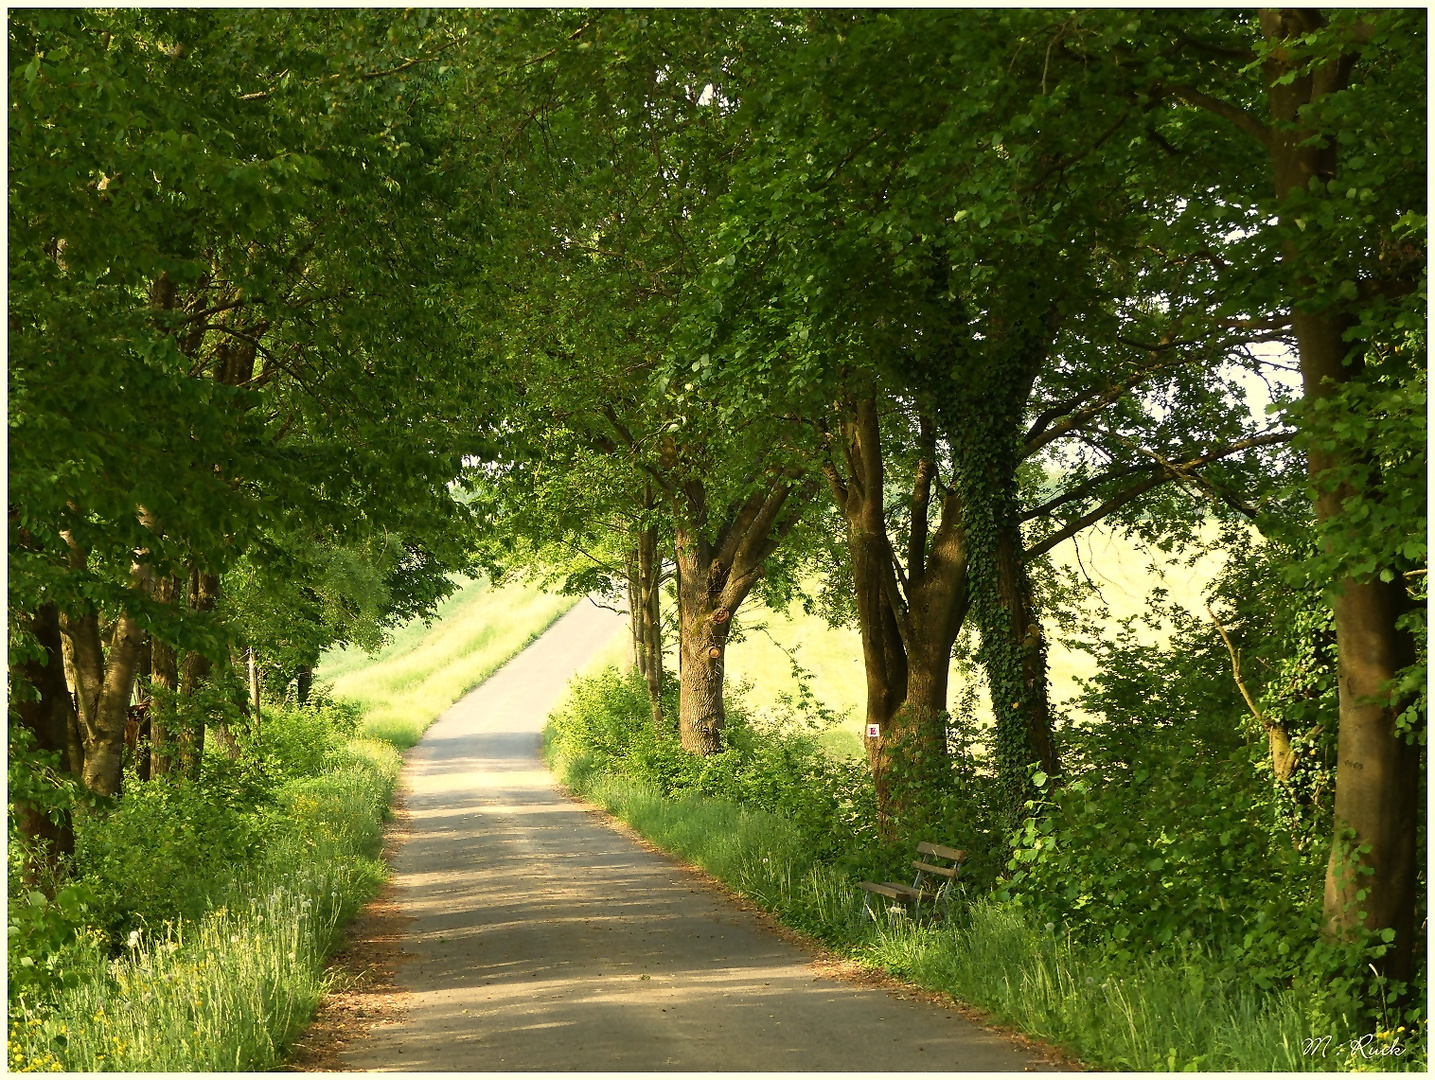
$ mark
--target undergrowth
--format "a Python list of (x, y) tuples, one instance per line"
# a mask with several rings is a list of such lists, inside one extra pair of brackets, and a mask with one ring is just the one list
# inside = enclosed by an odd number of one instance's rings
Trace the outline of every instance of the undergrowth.
[(127, 795), (106, 812), (92, 811), (77, 821), (76, 875), (51, 901), (34, 891), (10, 906), (10, 963), (31, 975), (10, 981), (8, 1064), (11, 1071), (247, 1071), (274, 1067), (312, 1015), (325, 986), (324, 961), (338, 929), (376, 889), (386, 872), (378, 856), (382, 825), (401, 761), (390, 744), (351, 737), (357, 714), (339, 707), (266, 709), (262, 739), (242, 740), (238, 760), (212, 754), (200, 783), (127, 777)]

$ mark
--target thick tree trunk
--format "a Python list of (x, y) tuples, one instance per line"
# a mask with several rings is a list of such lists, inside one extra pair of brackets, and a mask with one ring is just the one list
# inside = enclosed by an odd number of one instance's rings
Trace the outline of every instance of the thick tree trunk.
[[(946, 714), (951, 656), (950, 643), (944, 650), (940, 643), (927, 638), (914, 641), (907, 657), (907, 690), (903, 701), (889, 722), (889, 731), (881, 740), (869, 739), (869, 761), (873, 767), (874, 783), (883, 767), (882, 783), (878, 788), (879, 824), (893, 831), (904, 825), (907, 831), (920, 827), (929, 815), (933, 791), (949, 771)], [(880, 759), (870, 744), (881, 742)]]
[(681, 569), (679, 597), (680, 647), (682, 655), (680, 691), (679, 733), (683, 748), (700, 756), (721, 751), (721, 732), (725, 723), (723, 695), (725, 650), (733, 612), (721, 603), (722, 580), (713, 581), (708, 570), (700, 565), (697, 541), (680, 527), (676, 544), (677, 559)]
[(759, 579), (764, 563), (796, 521), (795, 513), (780, 524), (778, 520), (792, 495), (797, 506), (805, 506), (815, 492), (814, 484), (795, 488), (788, 479), (775, 478), (764, 488), (753, 492), (719, 529), (715, 543), (704, 534), (707, 525), (706, 492), (701, 482), (691, 481), (682, 486), (684, 506), (675, 512), (676, 559), (678, 580), (680, 676), (679, 734), (684, 748), (703, 755), (720, 751), (725, 715), (722, 693), (725, 650), (733, 616)]
[[(58, 613), (54, 605), (43, 605), (30, 621), (30, 628), (43, 650), (43, 656), (26, 661), (12, 676), (12, 687), (17, 674), (31, 685), (38, 695), (38, 700), (13, 700), (11, 706), (21, 725), (33, 732), (38, 749), (58, 754), (61, 771), (78, 771), (80, 749), (72, 700), (64, 675)], [(33, 868), (27, 868), (26, 885), (49, 886), (62, 872), (64, 859), (74, 852), (74, 833), (69, 807), (63, 807), (51, 814), (17, 797), (14, 802), (17, 828), (35, 844), (37, 857), (47, 869), (45, 874), (35, 874)]]
[(1047, 645), (1035, 604), (1029, 575), (1021, 553), (1020, 526), (1012, 519), (1002, 531), (997, 548), (997, 579), (1002, 605), (1007, 613), (1011, 652), (1017, 659), (1015, 674), (1018, 678), (1019, 696), (1011, 704), (1026, 732), (1026, 761), (1037, 763), (1048, 776), (1058, 776), (1060, 767), (1054, 746), (1047, 669)]
[(939, 526), (929, 541), (928, 513), (936, 471), (936, 437), (928, 416), (919, 415), (921, 453), (913, 479), (906, 573), (898, 580), (894, 552), (886, 531), (884, 466), (876, 400), (859, 400), (845, 429), (847, 477), (844, 483), (834, 463), (828, 470), (829, 485), (846, 521), (867, 689), (867, 754), (877, 796), (880, 829), (894, 836), (902, 822), (914, 824), (920, 819), (925, 795), (946, 772), (946, 711), (951, 650), (966, 610), (966, 559), (962, 541), (960, 504), (952, 491), (942, 500)]
[[(1336, 830), (1325, 881), (1324, 909), (1327, 931), (1341, 937), (1360, 927), (1395, 930), (1396, 943), (1383, 959), (1383, 975), (1406, 982), (1411, 976), (1418, 871), (1417, 820), (1420, 751), (1396, 731), (1396, 718), (1409, 702), (1390, 702), (1388, 688), (1398, 672), (1415, 661), (1414, 639), (1395, 625), (1411, 604), (1403, 581), (1357, 580), (1346, 577), (1333, 603), (1337, 648), (1339, 724), (1334, 815)], [(1359, 365), (1343, 363), (1350, 346), (1343, 338), (1348, 321), (1293, 313), (1300, 352), (1305, 395), (1309, 400), (1327, 395), (1359, 371)], [(1343, 485), (1316, 498), (1316, 520), (1330, 519), (1354, 492)], [(1313, 447), (1307, 458), (1312, 479), (1343, 463), (1334, 455)], [(1369, 851), (1355, 858), (1351, 851), (1365, 845)]]
[[(108, 657), (101, 637), (98, 614), (93, 610), (79, 614), (60, 613), (60, 630), (69, 643), (73, 655), (77, 709), (84, 752), (81, 776), (89, 790), (104, 796), (118, 796), (121, 788), (126, 724), (134, 679), (144, 635), (130, 612), (121, 612), (112, 631)], [(137, 562), (132, 569), (133, 588), (141, 590), (153, 587), (147, 569)], [(71, 541), (71, 562), (73, 569), (84, 570), (89, 555)]]
[[(909, 663), (899, 624), (889, 601), (885, 576), (891, 573), (885, 532), (874, 532), (874, 525), (882, 530), (880, 505), (872, 507), (867, 499), (853, 498), (855, 512), (848, 521), (848, 538), (866, 685), (866, 735), (864, 742), (875, 788), (882, 827), (888, 831), (893, 818), (901, 818), (906, 801), (892, 786), (893, 773), (901, 773), (912, 748), (923, 740), (909, 725), (920, 716), (901, 710), (909, 691)], [(866, 490), (880, 493), (880, 486)]]
[(312, 689), (313, 677), (313, 668), (309, 665), (301, 665), (298, 669), (296, 680), (296, 696), (298, 704), (303, 705), (308, 703)]
[[(1388, 688), (1397, 671), (1414, 661), (1414, 642), (1395, 625), (1410, 603), (1401, 578), (1386, 584), (1373, 575), (1370, 580), (1345, 579), (1333, 604), (1337, 639), (1340, 726), (1334, 815), (1336, 831), (1325, 882), (1324, 911), (1328, 932), (1343, 937), (1358, 928), (1395, 930), (1395, 943), (1382, 961), (1385, 976), (1406, 981), (1411, 975), (1418, 865), (1416, 822), (1419, 797), (1419, 751), (1396, 732), (1395, 719), (1406, 702), (1388, 703)], [(1336, 141), (1304, 128), (1303, 108), (1347, 87), (1355, 60), (1353, 52), (1309, 66), (1289, 51), (1300, 38), (1325, 24), (1318, 11), (1267, 8), (1259, 13), (1262, 30), (1271, 48), (1266, 71), (1271, 118), (1269, 141), (1276, 197), (1282, 201), (1317, 178), (1325, 184), (1335, 179), (1338, 163)], [(1306, 399), (1326, 397), (1361, 371), (1360, 358), (1345, 337), (1356, 321), (1347, 315), (1306, 311), (1298, 301), (1292, 311)], [(1318, 522), (1338, 514), (1350, 491), (1343, 488), (1321, 494), (1314, 505)], [(1307, 462), (1314, 478), (1343, 463), (1338, 455), (1313, 447)], [(1291, 242), (1285, 256), (1298, 275), (1310, 273), (1310, 259), (1297, 240)], [(1368, 846), (1368, 852), (1354, 856), (1352, 849)], [(1298, 293), (1306, 282), (1297, 279), (1292, 284)]]

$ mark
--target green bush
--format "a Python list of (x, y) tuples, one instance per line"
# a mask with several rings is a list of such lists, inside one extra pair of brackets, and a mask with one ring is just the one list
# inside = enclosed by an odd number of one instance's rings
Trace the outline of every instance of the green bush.
[[(694, 795), (723, 800), (779, 816), (793, 828), (813, 858), (860, 877), (908, 877), (912, 849), (918, 840), (936, 840), (969, 850), (967, 876), (984, 887), (992, 881), (1005, 860), (1005, 850), (987, 806), (990, 778), (956, 769), (940, 788), (924, 792), (924, 815), (886, 838), (878, 833), (875, 789), (864, 761), (831, 757), (822, 746), (823, 719), (798, 700), (772, 723), (758, 723), (746, 708), (739, 688), (728, 700), (723, 752), (699, 758), (683, 750), (675, 732), (656, 730), (651, 722), (645, 683), (639, 675), (610, 669), (573, 683), (566, 703), (551, 717), (547, 733), (548, 751), (574, 786), (582, 789), (590, 776), (619, 777), (652, 787), (667, 797)], [(668, 686), (665, 715), (677, 715), (676, 684)]]
[(237, 760), (210, 751), (198, 782), (162, 776), (145, 783), (128, 774), (125, 795), (104, 813), (97, 809), (77, 819), (77, 880), (50, 902), (38, 893), (10, 907), (10, 1064), (12, 1070), (232, 1071), (270, 1068), (282, 1062), (286, 1047), (310, 1017), (324, 986), (323, 961), (335, 929), (374, 891), (386, 871), (377, 856), (389, 800), (402, 761), (392, 745), (351, 737), (357, 721), (352, 710), (324, 706), (266, 709), (259, 738), (241, 734)]
[(239, 755), (235, 760), (216, 752), (207, 753), (199, 783), (166, 774), (143, 783), (132, 770), (126, 773), (125, 795), (112, 806), (76, 813), (76, 865), (81, 877), (94, 891), (94, 920), (116, 943), (137, 927), (158, 931), (168, 921), (199, 918), (215, 901), (227, 883), (261, 856), (292, 818), (285, 791), (331, 768), (359, 723), (356, 709), (323, 702), (313, 707), (266, 706), (259, 736), (242, 732), (238, 737)]
[(1267, 989), (1294, 975), (1304, 954), (1318, 941), (1323, 852), (1299, 851), (1264, 815), (1248, 762), (1203, 763), (1193, 754), (1173, 754), (1166, 769), (1154, 772), (1139, 766), (1128, 777), (1101, 784), (1084, 777), (1055, 790), (1043, 775), (1036, 777), (1051, 794), (1018, 835), (1005, 895), (1021, 897), (1039, 919), (1128, 961), (1133, 955), (1196, 941), (1229, 943), (1253, 983)]
[(1089, 626), (1086, 647), (1099, 663), (1077, 704), (1095, 720), (1062, 732), (1066, 774), (1060, 786), (1037, 774), (1043, 794), (1013, 840), (1003, 896), (1020, 900), (1039, 924), (1051, 923), (1083, 945), (1122, 963), (1147, 953), (1182, 958), (1196, 945), (1211, 973), (1223, 977), (1233, 973), (1262, 990), (1297, 989), (1319, 1005), (1331, 1022), (1351, 1030), (1421, 1026), (1427, 973), (1421, 963), (1402, 1016), (1389, 1006), (1400, 990), (1370, 976), (1387, 940), (1363, 937), (1337, 946), (1321, 938), (1324, 877), (1334, 825), (1332, 814), (1334, 740), (1335, 674), (1328, 613), (1309, 590), (1272, 595), (1271, 551), (1238, 548), (1213, 592), (1236, 613), (1226, 617), (1235, 642), (1255, 641), (1240, 663), (1257, 701), (1290, 732), (1300, 765), (1285, 784), (1275, 778), (1263, 725), (1251, 715), (1232, 674), (1232, 659), (1214, 625), (1157, 600), (1142, 619), (1148, 632), (1171, 627), (1169, 645), (1150, 644), (1128, 618), (1115, 633)]
[(233, 790), (216, 791), (214, 786), (183, 782), (166, 776), (144, 783), (132, 782), (124, 797), (107, 813), (93, 811), (76, 814), (76, 861), (82, 880), (96, 892), (95, 922), (116, 942), (138, 927), (160, 928), (165, 922), (202, 916), (217, 891), (259, 851), (265, 819), (255, 806), (234, 805), (240, 801)]
[(8, 998), (13, 1006), (18, 1000), (49, 1001), (66, 986), (76, 985), (89, 957), (92, 935), (87, 932), (92, 922), (96, 896), (89, 885), (79, 881), (60, 888), (52, 899), (36, 889), (11, 898), (7, 915)]

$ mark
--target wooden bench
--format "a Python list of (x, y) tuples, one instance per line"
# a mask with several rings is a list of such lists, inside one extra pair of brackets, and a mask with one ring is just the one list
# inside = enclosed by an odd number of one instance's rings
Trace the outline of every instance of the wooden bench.
[(897, 901), (903, 905), (911, 904), (915, 914), (919, 915), (923, 901), (930, 901), (934, 907), (940, 901), (946, 908), (952, 887), (957, 880), (967, 856), (965, 851), (942, 845), (922, 841), (917, 846), (918, 858), (911, 862), (917, 873), (911, 885), (895, 882), (878, 883), (863, 881), (858, 884), (868, 895), (864, 900), (864, 907), (868, 914), (877, 918), (871, 907), (871, 896), (876, 895)]

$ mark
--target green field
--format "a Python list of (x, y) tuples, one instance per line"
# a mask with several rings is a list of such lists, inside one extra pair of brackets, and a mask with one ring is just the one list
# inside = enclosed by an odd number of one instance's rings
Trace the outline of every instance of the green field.
[[(359, 649), (340, 649), (325, 655), (315, 675), (333, 685), (333, 695), (358, 702), (366, 708), (366, 731), (410, 746), (435, 717), (533, 639), (573, 604), (573, 598), (549, 595), (521, 581), (495, 589), (482, 581), (463, 579), (458, 591), (440, 605), (431, 623), (416, 619), (393, 631), (388, 645), (372, 656)], [(813, 674), (812, 690), (821, 703), (845, 719), (823, 739), (834, 752), (859, 755), (866, 695), (858, 630), (829, 627), (821, 617), (804, 614), (796, 604), (784, 614), (753, 600), (743, 607), (736, 622), (740, 637), (730, 646), (727, 659), (728, 686), (742, 689), (750, 705), (761, 714), (779, 708), (779, 695), (796, 691), (792, 660)], [(1220, 555), (1206, 555), (1188, 568), (1181, 559), (1146, 550), (1111, 531), (1094, 527), (1052, 553), (1057, 565), (1086, 573), (1114, 621), (1145, 611), (1150, 591), (1158, 585), (1168, 589), (1171, 598), (1196, 613), (1204, 610), (1203, 593), (1221, 566)], [(1060, 708), (1079, 693), (1078, 680), (1095, 672), (1091, 655), (1068, 647), (1053, 631), (1049, 658), (1052, 702)], [(619, 634), (584, 670), (632, 663), (628, 636)], [(975, 678), (979, 721), (989, 716), (984, 679)], [(954, 664), (950, 698), (955, 703), (964, 683)], [(676, 672), (676, 649), (670, 646), (664, 660)], [(1155, 641), (1162, 633), (1143, 629)]]

